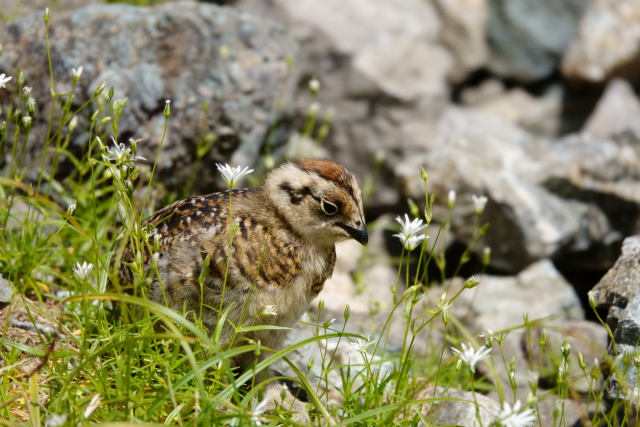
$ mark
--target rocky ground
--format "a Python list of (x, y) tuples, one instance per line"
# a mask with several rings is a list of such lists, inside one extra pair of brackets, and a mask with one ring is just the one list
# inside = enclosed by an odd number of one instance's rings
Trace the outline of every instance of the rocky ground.
[[(544, 318), (552, 347), (559, 348), (565, 335), (590, 363), (608, 350), (613, 354), (638, 349), (638, 242), (640, 230), (640, 2), (636, 0), (384, 0), (372, 5), (370, 0), (238, 0), (225, 7), (193, 2), (165, 3), (148, 10), (122, 5), (93, 5), (55, 10), (49, 27), (56, 76), (70, 76), (72, 67), (85, 67), (75, 103), (80, 106), (103, 81), (117, 88), (118, 95), (130, 98), (120, 133), (142, 139), (141, 154), (152, 159), (161, 137), (164, 99), (171, 99), (173, 113), (158, 167), (161, 181), (172, 190), (188, 183), (199, 147), (215, 139), (202, 160), (206, 166), (217, 160), (267, 168), (271, 159), (289, 155), (324, 156), (340, 160), (367, 184), (367, 220), (379, 224), (367, 256), (376, 261), (362, 265), (357, 248), (342, 246), (339, 266), (324, 290), (327, 317), (340, 317), (346, 303), (352, 308), (351, 327), (375, 333), (377, 326), (369, 321), (373, 309), (382, 320), (390, 308), (388, 290), (396, 275), (390, 260), (399, 250), (386, 228), (395, 214), (407, 212), (406, 199), (425, 200), (419, 167), (426, 169), (435, 198), (435, 223), (446, 218), (448, 190), (458, 193), (448, 244), (453, 258), (472, 235), (473, 194), (484, 194), (490, 199), (481, 220), (491, 224), (463, 274), (478, 273), (483, 247), (491, 247), (492, 257), (480, 285), (456, 304), (455, 313), (470, 331), (507, 329), (522, 323), (523, 311), (532, 319)], [(22, 68), (37, 99), (47, 99), (48, 81), (41, 14), (16, 7), (7, 31), (0, 34), (0, 72)], [(302, 132), (311, 108), (319, 121), (329, 116), (332, 127), (319, 148)], [(518, 362), (517, 372), (526, 373), (529, 356), (517, 333), (504, 346)], [(604, 327), (594, 321), (587, 292), (597, 283), (592, 298), (612, 329), (618, 344), (613, 346)], [(219, 185), (211, 168), (200, 172), (193, 191), (211, 191)], [(46, 132), (47, 106), (45, 102), (32, 130), (36, 136)], [(586, 389), (576, 390), (572, 417), (579, 419)], [(457, 277), (433, 290), (434, 303), (445, 288), (461, 286)], [(86, 135), (77, 135), (70, 149), (81, 153)], [(612, 397), (624, 397), (615, 383), (606, 385)], [(320, 82), (319, 92), (308, 90), (311, 79)], [(625, 366), (629, 378), (637, 377), (634, 366)], [(33, 159), (41, 147), (31, 146)], [(427, 338), (418, 347), (427, 352)]]

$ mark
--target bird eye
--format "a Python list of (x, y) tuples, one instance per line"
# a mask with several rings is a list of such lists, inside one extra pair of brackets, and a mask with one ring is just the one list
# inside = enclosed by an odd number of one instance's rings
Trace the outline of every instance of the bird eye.
[(321, 198), (321, 208), (323, 212), (327, 215), (335, 215), (338, 211), (338, 209), (337, 205), (323, 198), (322, 200)]

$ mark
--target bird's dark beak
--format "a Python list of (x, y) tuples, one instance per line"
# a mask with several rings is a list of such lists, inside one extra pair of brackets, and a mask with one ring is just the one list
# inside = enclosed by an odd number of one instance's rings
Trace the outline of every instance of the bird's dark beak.
[(343, 223), (337, 223), (337, 225), (343, 229), (354, 239), (360, 243), (366, 246), (368, 242), (368, 233), (366, 228), (366, 224), (362, 221), (362, 228), (357, 228), (351, 225)]

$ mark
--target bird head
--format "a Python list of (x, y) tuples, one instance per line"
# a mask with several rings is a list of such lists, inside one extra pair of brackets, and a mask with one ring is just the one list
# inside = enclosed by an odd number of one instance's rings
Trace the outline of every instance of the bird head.
[(368, 243), (368, 235), (363, 215), (362, 198), (361, 192), (355, 177), (339, 164), (329, 160), (301, 159), (294, 162), (283, 164), (268, 175), (265, 181), (265, 188), (272, 202), (279, 213), (297, 233), (308, 241), (319, 246), (330, 246), (341, 240), (354, 239), (364, 245)]

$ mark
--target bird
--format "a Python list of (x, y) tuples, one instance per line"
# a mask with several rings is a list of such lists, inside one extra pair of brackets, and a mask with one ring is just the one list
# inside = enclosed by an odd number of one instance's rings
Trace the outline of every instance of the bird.
[[(234, 346), (252, 340), (267, 348), (278, 349), (283, 345), (287, 332), (299, 319), (323, 288), (325, 280), (331, 276), (336, 260), (335, 243), (352, 238), (365, 246), (369, 240), (363, 212), (362, 194), (356, 178), (340, 164), (327, 159), (300, 159), (283, 163), (267, 174), (263, 184), (254, 189), (233, 189), (179, 200), (159, 210), (144, 221), (155, 248), (144, 256), (148, 271), (152, 260), (156, 263), (157, 273), (149, 289), (148, 298), (173, 309), (199, 316), (204, 326), (213, 333), (221, 314), (227, 310), (226, 321), (219, 339), (219, 346)], [(126, 269), (133, 256), (133, 250), (127, 250), (120, 266), (120, 287), (132, 286), (132, 273)], [(232, 363), (244, 371), (258, 360), (251, 351), (235, 357)], [(235, 335), (233, 326), (273, 325), (285, 328), (254, 330)]]

